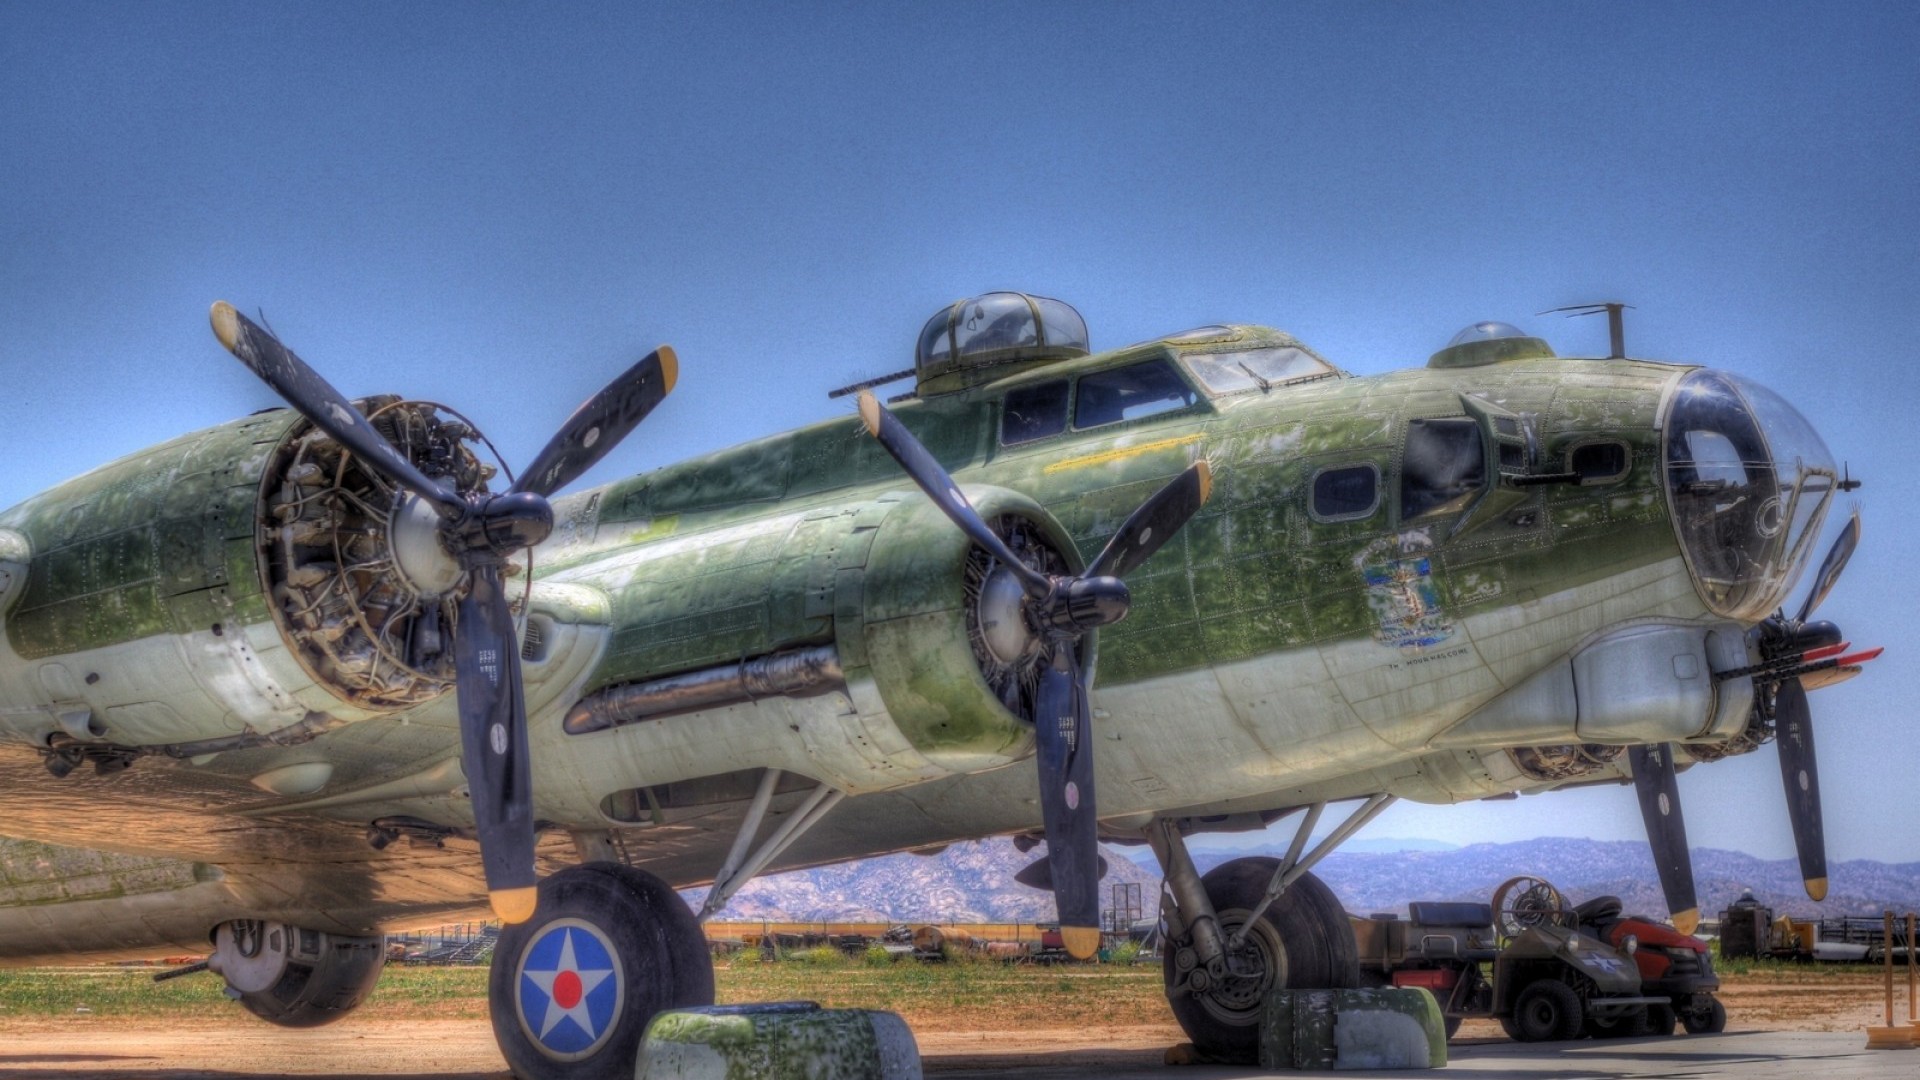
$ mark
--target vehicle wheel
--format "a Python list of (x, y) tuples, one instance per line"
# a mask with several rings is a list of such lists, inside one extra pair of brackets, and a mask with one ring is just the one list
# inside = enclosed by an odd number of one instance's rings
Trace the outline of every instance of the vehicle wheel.
[[(1163, 975), (1172, 1012), (1194, 1045), (1209, 1056), (1235, 1061), (1252, 1061), (1257, 1057), (1258, 1023), (1267, 992), (1281, 988), (1311, 989), (1356, 987), (1360, 982), (1356, 943), (1348, 916), (1330, 889), (1310, 873), (1292, 883), (1251, 928), (1241, 948), (1229, 957), (1229, 976), (1196, 992), (1182, 986), (1187, 976), (1178, 967), (1179, 948), (1170, 943), (1163, 951)], [(1279, 860), (1257, 856), (1229, 861), (1203, 876), (1202, 883), (1218, 917), (1222, 934), (1229, 936), (1244, 924), (1263, 896)]]
[(1648, 1034), (1651, 1026), (1648, 1008), (1637, 1007), (1625, 1013), (1616, 1013), (1608, 1017), (1590, 1016), (1584, 1021), (1583, 1032), (1586, 1036), (1598, 1039), (1609, 1038), (1642, 1037)]
[(1529, 1042), (1571, 1040), (1581, 1033), (1584, 1017), (1579, 995), (1569, 986), (1552, 978), (1542, 978), (1522, 989), (1516, 1001), (1514, 1011), (1514, 1024), (1518, 1040)]
[(713, 1004), (714, 984), (710, 953), (703, 933), (691, 911), (669, 886), (649, 873), (612, 863), (594, 863), (566, 869), (540, 882), (536, 915), (525, 923), (505, 927), (496, 946), (489, 979), (489, 1004), (494, 1031), (504, 1057), (517, 1077), (544, 1080), (602, 1080), (632, 1076), (640, 1043), (650, 1019), (665, 1009)]
[(1672, 1006), (1667, 1004), (1657, 1004), (1648, 1007), (1648, 1025), (1650, 1034), (1659, 1037), (1670, 1037), (1675, 1033), (1678, 1017)]
[(1708, 1006), (1689, 1009), (1681, 1014), (1681, 1020), (1689, 1034), (1715, 1034), (1725, 1031), (1727, 1018), (1724, 1005), (1716, 998), (1708, 997)]
[(1518, 1027), (1511, 1016), (1498, 1016), (1497, 1020), (1504, 1033), (1511, 1039), (1517, 1041), (1523, 1041)]

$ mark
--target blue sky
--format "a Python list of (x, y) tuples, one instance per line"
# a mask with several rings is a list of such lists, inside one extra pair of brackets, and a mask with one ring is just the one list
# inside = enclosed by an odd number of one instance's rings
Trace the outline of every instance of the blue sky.
[[(101, 461), (274, 402), (208, 334), (205, 310), (216, 297), (265, 311), (279, 333), (351, 395), (389, 391), (455, 403), (521, 463), (582, 398), (655, 343), (672, 341), (684, 363), (674, 397), (594, 475), (599, 480), (839, 412), (824, 391), (859, 376), (906, 367), (923, 319), (955, 297), (1008, 286), (1061, 297), (1081, 308), (1100, 348), (1222, 319), (1277, 324), (1362, 374), (1417, 364), (1471, 320), (1511, 319), (1572, 354), (1605, 350), (1605, 323), (1531, 314), (1599, 298), (1628, 300), (1630, 352), (1739, 370), (1794, 399), (1865, 484), (1865, 542), (1825, 615), (1890, 652), (1867, 676), (1814, 697), (1834, 856), (1920, 860), (1920, 834), (1908, 827), (1915, 748), (1910, 651), (1916, 483), (1909, 467), (1920, 287), (1920, 8), (1904, 4), (813, 4), (14, 4), (0, 5), (0, 497), (5, 506)], [(1448, 809), (1396, 807), (1369, 832), (1466, 840), (1561, 834), (1638, 838), (1632, 794), (1622, 788)], [(1694, 844), (1791, 854), (1770, 748), (1681, 778)]]

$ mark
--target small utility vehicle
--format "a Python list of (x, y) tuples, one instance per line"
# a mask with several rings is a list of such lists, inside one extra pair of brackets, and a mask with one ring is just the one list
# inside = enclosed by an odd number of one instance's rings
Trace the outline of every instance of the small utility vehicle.
[[(1546, 880), (1520, 876), (1500, 885), (1490, 904), (1414, 902), (1407, 918), (1384, 916), (1354, 920), (1362, 975), (1374, 985), (1419, 986), (1430, 990), (1441, 1004), (1449, 1037), (1467, 1017), (1492, 1017), (1516, 1040), (1536, 1041), (1673, 1032), (1676, 1015), (1686, 1018), (1689, 1031), (1720, 1030), (1726, 1015), (1711, 992), (1719, 986), (1700, 942), (1644, 920), (1620, 918), (1620, 901), (1605, 897), (1588, 905), (1585, 921)], [(1639, 957), (1642, 939), (1649, 943), (1648, 957)]]

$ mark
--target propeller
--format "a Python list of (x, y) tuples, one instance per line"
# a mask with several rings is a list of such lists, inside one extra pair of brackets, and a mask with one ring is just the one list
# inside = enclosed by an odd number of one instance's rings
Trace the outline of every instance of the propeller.
[[(571, 483), (616, 446), (672, 389), (677, 378), (677, 356), (663, 344), (577, 409), (508, 492), (493, 494), (483, 488), (461, 491), (446, 479), (428, 475), (400, 452), (329, 383), (271, 334), (222, 301), (212, 305), (211, 322), (219, 342), (307, 419), (395, 487), (394, 530), (432, 528), (440, 549), (456, 562), (467, 587), (453, 632), (463, 769), (468, 780), (490, 903), (503, 922), (516, 923), (531, 918), (536, 904), (535, 839), (526, 717), (517, 634), (501, 576), (507, 559), (549, 536), (554, 520), (548, 496)], [(408, 512), (415, 501), (433, 511), (425, 516)]]
[[(1827, 896), (1828, 882), (1824, 835), (1812, 721), (1804, 677), (1858, 671), (1858, 666), (1881, 655), (1880, 648), (1850, 654), (1838, 626), (1826, 621), (1810, 621), (1810, 617), (1831, 592), (1859, 543), (1861, 516), (1856, 508), (1818, 569), (1808, 594), (1793, 619), (1779, 612), (1754, 628), (1761, 662), (1738, 670), (1716, 673), (1717, 680), (1749, 676), (1755, 680), (1756, 709), (1771, 720), (1796, 851), (1807, 895), (1817, 903)], [(1699, 921), (1697, 899), (1670, 744), (1630, 747), (1629, 756), (1636, 792), (1656, 865), (1675, 927), (1690, 934)]]
[(1136, 509), (1082, 574), (1048, 575), (1025, 564), (980, 516), (936, 458), (869, 392), (861, 391), (858, 410), (866, 428), (898, 462), (917, 486), (977, 545), (1014, 576), (1024, 595), (1024, 613), (1044, 652), (1033, 706), (1040, 799), (1047, 847), (1047, 879), (1053, 890), (1064, 944), (1075, 958), (1089, 958), (1099, 947), (1098, 881), (1101, 875), (1091, 742), (1090, 673), (1079, 659), (1084, 635), (1125, 618), (1132, 598), (1122, 578), (1148, 559), (1205, 503), (1210, 492), (1210, 473), (1205, 460), (1196, 462)]
[(1698, 902), (1678, 790), (1672, 744), (1640, 745), (1629, 747), (1629, 758), (1637, 796), (1659, 877), (1673, 924), (1682, 934), (1691, 934), (1699, 923)]
[(1780, 768), (1797, 855), (1807, 895), (1816, 902), (1824, 899), (1829, 888), (1812, 718), (1802, 677), (1808, 661), (1840, 667), (1874, 658), (1880, 650), (1849, 656), (1831, 656), (1845, 649), (1839, 629), (1829, 622), (1809, 622), (1809, 618), (1831, 592), (1859, 543), (1862, 520), (1857, 506), (1822, 562), (1808, 594), (1794, 618), (1787, 620), (1780, 613), (1761, 624), (1759, 638), (1763, 660), (1792, 664), (1771, 685), (1771, 708)]

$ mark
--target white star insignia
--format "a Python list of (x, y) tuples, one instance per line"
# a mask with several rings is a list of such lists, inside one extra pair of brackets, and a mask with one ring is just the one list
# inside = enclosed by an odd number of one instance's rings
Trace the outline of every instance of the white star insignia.
[[(539, 1038), (544, 1039), (562, 1019), (572, 1019), (590, 1038), (599, 1036), (589, 1016), (587, 1000), (592, 991), (613, 975), (613, 970), (583, 971), (579, 966), (573, 946), (573, 928), (563, 928), (563, 943), (557, 967), (547, 971), (526, 970), (524, 974), (547, 995), (547, 1007), (539, 1032)], [(579, 997), (571, 1007), (561, 1007), (555, 992), (555, 984), (563, 974), (571, 973), (579, 982)]]

